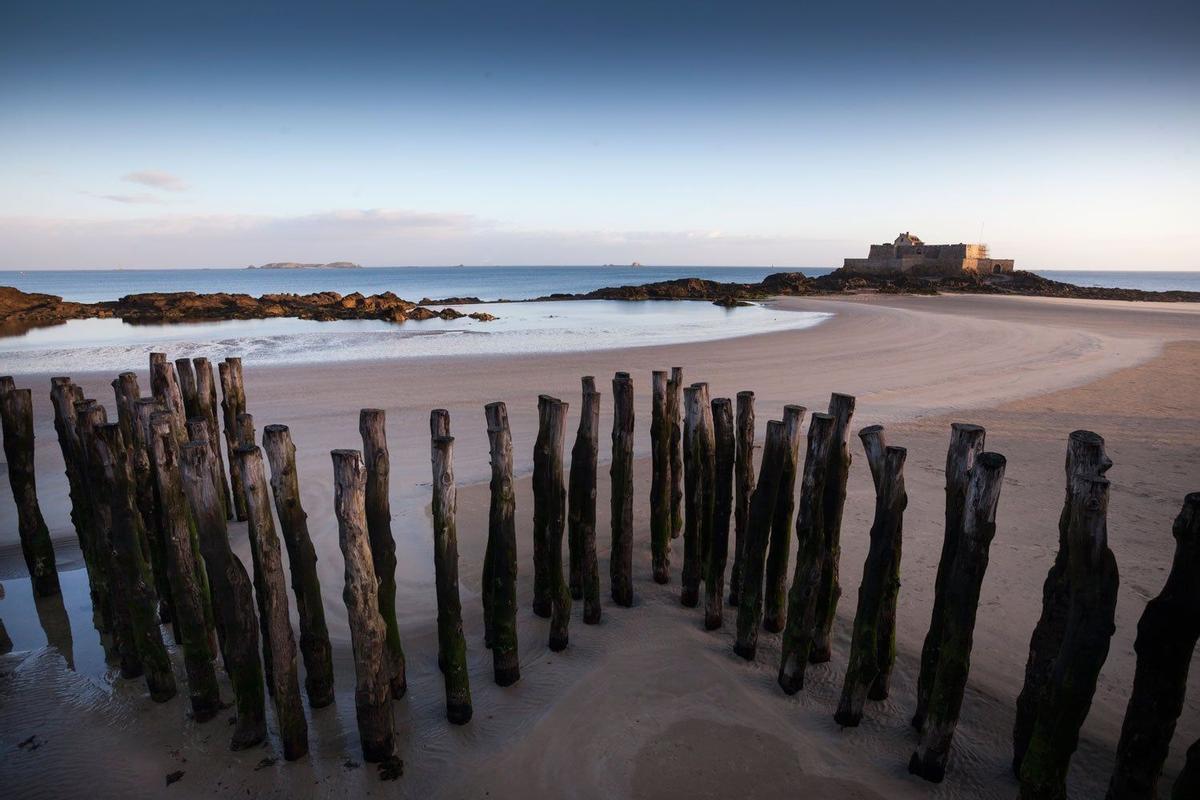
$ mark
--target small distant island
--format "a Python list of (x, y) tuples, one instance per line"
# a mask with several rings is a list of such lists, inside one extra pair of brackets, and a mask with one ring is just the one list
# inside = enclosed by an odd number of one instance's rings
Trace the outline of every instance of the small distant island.
[(338, 262), (320, 263), (278, 262), (267, 263), (260, 266), (250, 265), (246, 269), (268, 269), (285, 270), (308, 269), (362, 269), (361, 265), (355, 263), (343, 261)]

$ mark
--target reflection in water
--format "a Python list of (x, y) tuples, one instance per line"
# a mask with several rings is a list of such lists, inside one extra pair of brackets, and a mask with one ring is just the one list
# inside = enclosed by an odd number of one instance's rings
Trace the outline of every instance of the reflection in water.
[(47, 644), (58, 651), (64, 658), (69, 669), (75, 670), (73, 639), (70, 622), (61, 593), (46, 597), (33, 597), (39, 622), (46, 636)]

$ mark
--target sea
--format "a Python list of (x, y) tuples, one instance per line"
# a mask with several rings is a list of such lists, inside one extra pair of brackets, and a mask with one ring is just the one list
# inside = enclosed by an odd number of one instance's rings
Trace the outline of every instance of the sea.
[[(502, 267), (386, 267), (336, 270), (184, 269), (0, 271), (0, 284), (80, 302), (106, 301), (141, 292), (309, 293), (323, 291), (371, 294), (389, 291), (405, 299), (476, 297), (489, 303), (458, 307), (462, 312), (484, 311), (498, 317), (489, 323), (470, 319), (411, 321), (399, 325), (371, 320), (324, 322), (293, 319), (254, 320), (133, 326), (114, 319), (73, 321), (0, 339), (0, 374), (100, 371), (143, 369), (152, 350), (166, 350), (176, 357), (241, 355), (247, 364), (283, 364), (346, 360), (397, 359), (523, 353), (584, 351), (731, 338), (767, 332), (811, 328), (832, 316), (828, 313), (783, 311), (758, 304), (728, 309), (705, 302), (647, 301), (643, 302), (565, 301), (502, 303), (498, 300), (528, 300), (556, 293), (582, 293), (601, 288), (691, 277), (753, 283), (774, 272), (799, 271), (811, 277), (829, 273), (831, 269), (774, 267), (506, 266)], [(1045, 270), (1039, 275), (1080, 285), (1143, 289), (1200, 291), (1200, 272)]]

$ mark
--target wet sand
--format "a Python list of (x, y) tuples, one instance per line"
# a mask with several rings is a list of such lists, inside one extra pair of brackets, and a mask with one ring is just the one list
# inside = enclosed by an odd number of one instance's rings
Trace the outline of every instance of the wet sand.
[[(942, 797), (1012, 797), (1010, 729), (1043, 578), (1055, 552), (1066, 435), (1081, 426), (1103, 434), (1113, 460), (1109, 536), (1121, 573), (1116, 634), (1072, 770), (1072, 797), (1095, 797), (1107, 781), (1132, 676), (1135, 624), (1147, 599), (1160, 590), (1173, 548), (1169, 527), (1185, 493), (1200, 487), (1200, 306), (973, 296), (785, 299), (780, 306), (837, 314), (815, 329), (704, 343), (498, 360), (469, 358), (246, 369), (248, 404), (259, 428), (278, 421), (292, 428), (334, 644), (338, 695), (336, 706), (310, 713), (312, 755), (302, 762), (254, 767), (280, 755), (276, 741), (246, 754), (227, 752), (228, 727), (219, 720), (199, 726), (186, 719), (184, 698), (154, 706), (140, 681), (115, 681), (100, 660), (81, 571), (64, 574), (66, 608), (34, 608), (17, 548), (12, 503), (0, 501), (0, 572), (7, 592), (0, 611), (18, 649), (0, 663), (0, 785), (21, 796), (163, 791), (167, 772), (185, 771), (171, 795), (331, 796), (346, 793), (449, 797), (776, 795), (802, 785), (812, 797), (925, 797), (933, 787), (906, 774), (916, 660), (928, 621), (942, 526), (942, 470), (950, 421), (972, 421), (988, 427), (988, 448), (1006, 454), (1009, 464), (979, 613), (970, 685)], [(842, 730), (833, 722), (873, 502), (869, 476), (856, 439), (843, 533), (842, 588), (833, 662), (810, 668), (806, 690), (790, 699), (775, 687), (779, 637), (763, 634), (757, 663), (747, 664), (731, 654), (732, 613), (721, 631), (703, 632), (701, 614), (677, 604), (681, 542), (675, 541), (669, 587), (649, 580), (648, 516), (649, 372), (679, 365), (688, 380), (708, 380), (713, 397), (756, 390), (760, 434), (787, 402), (822, 411), (832, 390), (858, 395), (854, 428), (882, 421), (890, 443), (909, 447), (907, 511), (898, 626), (898, 659), (891, 701), (869, 704), (862, 727)], [(521, 683), (504, 690), (491, 683), (491, 655), (483, 649), (478, 590), (487, 514), (487, 451), (482, 406), (495, 399), (509, 403), (518, 473), (528, 474), (536, 425), (536, 394), (554, 393), (571, 403), (569, 437), (578, 419), (579, 375), (595, 374), (603, 396), (602, 432), (611, 424), (611, 373), (631, 371), (637, 394), (635, 608), (605, 607), (601, 626), (583, 626), (575, 608), (568, 651), (552, 655), (546, 646), (548, 623), (531, 615), (530, 497), (527, 478), (519, 481)], [(368, 405), (387, 408), (392, 457), (393, 530), (398, 543), (399, 617), (409, 663), (409, 695), (394, 706), (407, 773), (398, 783), (381, 783), (359, 756), (328, 450), (358, 446), (357, 410)], [(461, 729), (446, 724), (437, 655), (428, 497), (428, 411), (448, 407), (457, 441), (461, 583), (476, 719)], [(48, 400), (48, 375), (17, 378), (35, 389), (40, 493), (63, 569), (77, 562)], [(1200, 670), (1195, 669), (1162, 786), (1179, 770), (1186, 745), (1200, 736)], [(607, 598), (607, 469), (600, 468), (598, 538), (603, 597)], [(110, 375), (75, 375), (87, 392), (111, 406)], [(75, 672), (64, 666), (63, 614), (69, 615)], [(248, 559), (244, 525), (235, 525), (235, 550)]]

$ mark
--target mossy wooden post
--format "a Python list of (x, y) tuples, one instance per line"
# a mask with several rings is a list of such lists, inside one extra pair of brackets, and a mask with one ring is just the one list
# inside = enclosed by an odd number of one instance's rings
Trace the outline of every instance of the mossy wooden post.
[(668, 379), (666, 371), (652, 371), (652, 397), (651, 436), (652, 474), (650, 493), (650, 525), (652, 576), (655, 583), (664, 584), (669, 583), (669, 562), (671, 531), (671, 480), (670, 449), (671, 422), (668, 416)]
[(549, 545), (547, 538), (548, 520), (552, 513), (551, 507), (554, 501), (547, 493), (548, 482), (545, 472), (549, 464), (546, 449), (550, 434), (546, 428), (548, 423), (546, 405), (553, 399), (546, 395), (538, 395), (538, 431), (534, 446), (532, 487), (533, 501), (533, 556), (534, 576), (532, 609), (537, 616), (548, 619), (551, 615), (551, 589)]
[(970, 471), (985, 445), (985, 430), (980, 426), (954, 422), (951, 427), (951, 439), (945, 463), (945, 503), (943, 543), (934, 586), (934, 598), (930, 624), (923, 645), (917, 685), (916, 708), (910, 724), (918, 731), (922, 729), (940, 655), (945, 614), (946, 581), (953, 570), (962, 535), (965, 499), (970, 480)]
[(368, 536), (376, 578), (379, 582), (377, 603), (387, 631), (387, 647), (392, 698), (402, 698), (407, 690), (406, 663), (396, 613), (396, 546), (392, 531), (389, 493), (390, 479), (390, 456), (386, 439), (385, 412), (381, 409), (361, 409), (359, 427), (363, 443), (362, 453), (367, 472), (365, 496)]
[(345, 562), (345, 585), (343, 597), (347, 607), (356, 677), (355, 703), (358, 726), (364, 759), (369, 762), (383, 761), (394, 756), (395, 747), (394, 720), (391, 705), (391, 673), (386, 644), (386, 627), (378, 609), (377, 587), (367, 530), (365, 502), (366, 468), (360, 453), (354, 450), (334, 450), (331, 454), (334, 469), (335, 509), (339, 531), (339, 543)]
[(1185, 764), (1177, 777), (1172, 790), (1171, 800), (1192, 800), (1200, 795), (1200, 738), (1187, 749)]
[(909, 772), (932, 782), (942, 782), (968, 677), (973, 637), (981, 585), (987, 565), (990, 545), (996, 530), (996, 511), (1005, 469), (1005, 458), (997, 453), (981, 452), (971, 469), (963, 507), (963, 522), (956, 554), (946, 578), (940, 649), (918, 745), (909, 763)]
[(612, 545), (610, 555), (611, 598), (618, 606), (631, 607), (633, 603), (632, 570), (633, 530), (633, 444), (634, 422), (634, 392), (632, 379), (627, 372), (616, 372), (613, 381), (614, 412), (612, 436), (612, 458), (610, 474), (612, 488), (610, 501)]
[(317, 556), (307, 527), (307, 515), (302, 507), (294, 446), (287, 425), (267, 425), (263, 431), (263, 448), (267, 455), (271, 473), (270, 480), (275, 507), (288, 557), (293, 595), (296, 601), (300, 633), (299, 646), (305, 667), (305, 687), (310, 707), (319, 708), (329, 705), (334, 700), (334, 680), (331, 647), (317, 570)]
[(715, 446), (714, 521), (705, 581), (706, 592), (705, 615), (705, 627), (709, 630), (720, 628), (723, 622), (724, 578), (727, 559), (730, 522), (733, 505), (733, 485), (735, 454), (736, 448), (732, 404), (728, 398), (716, 398), (711, 401)]
[(202, 408), (199, 395), (199, 390), (195, 368), (192, 360), (186, 357), (175, 359), (175, 365), (177, 378), (182, 399), (186, 418), (190, 419), (196, 417), (202, 416)]
[(874, 474), (877, 469), (880, 474), (877, 485), (874, 518), (870, 533), (870, 546), (864, 565), (852, 635), (850, 653), (841, 698), (834, 719), (840, 725), (854, 727), (860, 723), (869, 689), (875, 684), (884, 665), (882, 656), (892, 650), (884, 645), (883, 636), (892, 634), (883, 630), (884, 608), (897, 567), (895, 560), (900, 549), (897, 542), (902, 536), (903, 515), (907, 502), (903, 474), (907, 450), (899, 447), (887, 447), (881, 458), (868, 446), (867, 453)]
[[(551, 650), (560, 651), (567, 646), (571, 598), (563, 573), (562, 554), (563, 536), (566, 512), (566, 493), (563, 477), (563, 453), (568, 405), (553, 397), (541, 395), (538, 400), (539, 428), (533, 458), (534, 531), (535, 551), (540, 542), (541, 553), (542, 589), (547, 612), (551, 619), (549, 645)], [(535, 560), (535, 572), (539, 566)]]
[(264, 681), (259, 649), (259, 636), (250, 577), (230, 547), (225, 514), (211, 477), (211, 450), (208, 443), (194, 442), (180, 447), (180, 464), (185, 494), (195, 522), (209, 584), (224, 659), (235, 696), (236, 722), (231, 744), (233, 750), (246, 749), (262, 742), (266, 734)]
[[(485, 600), (485, 626), (488, 630), (487, 639), (493, 655), (494, 681), (501, 686), (509, 686), (521, 678), (518, 647), (516, 584), (518, 569), (515, 516), (512, 445), (506, 407), (503, 402), (494, 402), (484, 407), (491, 455), (491, 471), (487, 567), (482, 589)], [(594, 524), (593, 520), (593, 571), (594, 575)]]
[(742, 557), (748, 520), (750, 499), (754, 489), (755, 469), (753, 456), (755, 444), (754, 392), (742, 391), (737, 394), (736, 421), (736, 443), (734, 513), (734, 531), (735, 535), (733, 564), (731, 569), (728, 602), (731, 607), (739, 605), (742, 571)]
[(127, 455), (119, 425), (114, 423), (99, 426), (95, 431), (94, 454), (105, 478), (105, 490), (109, 493), (112, 524), (111, 544), (115, 568), (124, 587), (133, 642), (146, 679), (151, 698), (156, 702), (165, 702), (176, 695), (176, 685), (170, 659), (162, 639), (158, 618), (158, 600), (154, 588), (154, 578), (144, 550), (144, 534), (135, 502)]
[(835, 439), (829, 455), (830, 461), (827, 471), (825, 488), (827, 495), (823, 504), (825, 552), (817, 610), (816, 640), (810, 654), (811, 663), (822, 663), (830, 661), (832, 628), (841, 591), (839, 583), (840, 535), (851, 457), (848, 445), (851, 420), (855, 405), (855, 397), (834, 392), (829, 403), (829, 414), (835, 419)]
[(236, 465), (242, 476), (248, 516), (248, 533), (258, 554), (264, 599), (261, 605), (267, 634), (264, 656), (272, 664), (268, 673), (273, 683), (272, 695), (285, 759), (291, 761), (302, 757), (308, 753), (307, 725), (301, 701), (295, 640), (290, 622), (287, 587), (283, 572), (282, 553), (273, 518), (261, 450), (253, 444), (243, 444), (235, 452)]
[[(890, 691), (890, 679), (895, 660), (895, 624), (898, 594), (900, 583), (900, 564), (902, 552), (902, 523), (892, 540), (891, 572), (884, 577), (883, 594), (881, 600), (877, 636), (877, 674), (867, 692), (867, 699), (879, 701), (887, 699)], [(877, 495), (880, 489), (880, 482), (883, 476), (887, 450), (883, 427), (879, 425), (866, 426), (858, 432), (863, 445)]]
[[(435, 577), (438, 611), (438, 640), (445, 690), (447, 720), (453, 724), (466, 724), (472, 718), (472, 706), (458, 582), (458, 560), (456, 514), (456, 488), (453, 467), (453, 436), (432, 437), (432, 503)], [(562, 595), (568, 591), (561, 577), (561, 556), (559, 562), (559, 581)], [(561, 525), (558, 547), (561, 553)]]
[(1043, 584), (1043, 604), (1041, 613), (1031, 637), (1023, 687), (1017, 699), (1013, 739), (1013, 772), (1018, 774), (1042, 701), (1043, 692), (1055, 668), (1055, 660), (1063, 643), (1069, 614), (1070, 594), (1069, 561), (1070, 548), (1069, 535), (1072, 505), (1072, 486), (1077, 478), (1103, 474), (1113, 465), (1106, 452), (1103, 438), (1090, 430), (1075, 430), (1068, 438), (1065, 466), (1064, 500), (1058, 523), (1058, 552)]
[(786, 445), (786, 433), (783, 421), (772, 420), (768, 422), (762, 461), (755, 490), (752, 496), (743, 557), (742, 585), (737, 615), (737, 627), (734, 652), (746, 660), (754, 660), (762, 611), (762, 588), (771, 522), (776, 505)]
[(700, 518), (699, 505), (700, 501), (698, 468), (695, 462), (695, 447), (696, 431), (699, 425), (698, 412), (699, 406), (695, 399), (697, 389), (695, 385), (683, 388), (682, 462), (683, 466), (683, 501), (684, 523), (682, 536), (684, 553), (682, 565), (680, 603), (686, 607), (697, 607), (699, 600), (699, 588), (702, 577), (699, 529)]
[(135, 677), (141, 674), (141, 668), (132, 645), (132, 638), (128, 633), (128, 614), (118, 606), (119, 587), (112, 574), (112, 561), (109, 540), (111, 517), (108, 494), (103, 489), (104, 482), (103, 473), (96, 464), (92, 452), (95, 428), (108, 422), (105, 408), (94, 400), (87, 399), (74, 402), (75, 428), (74, 440), (81, 486), (84, 490), (89, 534), (89, 547), (92, 553), (94, 573), (89, 576), (95, 590), (93, 618), (97, 628), (102, 634), (101, 640), (107, 657), (115, 655), (120, 658), (123, 678)]
[[(1079, 731), (1089, 711), (1099, 673), (1107, 657), (1112, 636), (1119, 579), (1115, 559), (1107, 544), (1106, 522), (1110, 482), (1099, 475), (1077, 477), (1072, 488), (1072, 506), (1068, 540), (1068, 581), (1070, 588), (1069, 610), (1063, 640), (1054, 662), (1054, 667), (1043, 693), (1027, 749), (1021, 762), (1019, 799), (1066, 798), (1066, 778), (1071, 758), (1078, 744)], [(1157, 722), (1161, 726), (1166, 720), (1158, 717)]]
[(245, 412), (245, 394), (241, 384), (242, 372), (240, 359), (231, 357), (218, 364), (218, 370), (222, 393), (221, 407), (227, 460), (230, 466), (230, 479), (233, 502), (234, 518), (240, 522), (246, 519), (244, 492), (238, 472), (233, 466), (233, 453), (240, 442), (240, 431), (238, 415)]
[(165, 353), (150, 353), (150, 376), (152, 396), (172, 415), (173, 427), (177, 440), (181, 443), (185, 440), (186, 422), (186, 411), (173, 364), (167, 361)]
[(772, 522), (763, 591), (763, 628), (773, 633), (782, 631), (785, 625), (787, 598), (787, 574), (791, 545), (796, 480), (799, 469), (799, 447), (803, 418), (806, 410), (803, 406), (787, 405), (784, 409), (784, 422), (786, 437), (786, 444), (776, 508)]
[(196, 381), (196, 394), (201, 416), (205, 418), (209, 429), (207, 439), (213, 452), (215, 462), (215, 470), (219, 476), (219, 496), (226, 511), (227, 519), (233, 519), (233, 504), (228, 477), (226, 476), (224, 451), (221, 446), (221, 430), (216, 411), (218, 404), (216, 388), (212, 366), (206, 357), (197, 357), (192, 360)]
[(714, 522), (715, 482), (715, 439), (708, 383), (699, 382), (692, 385), (696, 390), (692, 399), (697, 405), (693, 460), (697, 468), (698, 533), (699, 567), (701, 580), (705, 578)]
[(215, 654), (211, 646), (205, 609), (207, 584), (202, 579), (203, 564), (196, 558), (193, 548), (193, 522), (182, 487), (177, 445), (165, 413), (159, 426), (151, 425), (147, 442), (152, 475), (159, 500), (160, 528), (166, 547), (166, 567), (172, 592), (176, 634), (182, 650), (193, 717), (200, 723), (213, 718), (222, 708), (218, 682), (213, 662)]
[[(578, 579), (579, 599), (583, 600), (583, 623), (598, 624), (601, 618), (600, 590), (596, 551), (596, 504), (600, 395), (595, 386), (594, 377), (588, 376), (582, 379), (582, 406), (578, 431), (572, 452), (568, 492), (568, 525), (571, 554), (572, 584)], [(576, 559), (579, 573), (575, 576)], [(576, 597), (573, 584), (572, 597)]]
[(34, 459), (34, 433), (31, 389), (12, 389), (0, 393), (0, 416), (3, 432), (3, 446), (7, 463), (7, 472), (17, 511), (19, 537), (23, 556), (30, 575), (34, 594), (39, 597), (53, 596), (61, 593), (52, 542), (37, 499)]
[(667, 415), (670, 426), (669, 444), (671, 479), (670, 477), (671, 539), (678, 539), (682, 533), (684, 523), (683, 512), (683, 485), (682, 418), (683, 407), (682, 394), (683, 383), (682, 368), (672, 367), (667, 387)]
[(1175, 553), (1165, 585), (1157, 597), (1149, 601), (1140, 619), (1134, 648), (1137, 654), (1137, 668), (1117, 750), (1116, 766), (1108, 788), (1108, 800), (1152, 800), (1157, 797), (1157, 786), (1177, 721), (1183, 709), (1190, 663), (1200, 632), (1200, 491), (1186, 496), (1181, 510), (1174, 522)]
[(777, 681), (785, 693), (794, 694), (803, 688), (806, 670), (817, 633), (817, 606), (825, 554), (824, 521), (825, 484), (827, 477), (830, 450), (836, 445), (836, 421), (830, 414), (812, 413), (808, 434), (795, 527), (797, 551), (792, 583), (789, 592), (786, 622), (781, 641), (781, 661)]

